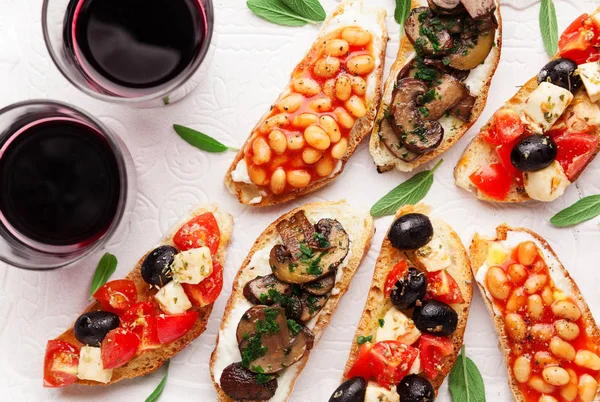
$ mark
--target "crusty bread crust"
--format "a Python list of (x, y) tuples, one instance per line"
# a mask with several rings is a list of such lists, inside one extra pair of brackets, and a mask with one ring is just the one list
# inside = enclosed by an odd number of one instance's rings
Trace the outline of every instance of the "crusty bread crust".
[[(351, 239), (351, 255), (336, 286), (340, 290), (337, 294), (332, 293), (324, 307), (319, 314), (317, 321), (312, 331), (314, 335), (314, 345), (316, 345), (337, 307), (341, 298), (345, 294), (356, 271), (370, 248), (373, 235), (375, 231), (374, 223), (371, 217), (367, 215), (363, 223), (363, 230), (359, 239)], [(233, 283), (231, 296), (227, 303), (223, 318), (221, 322), (220, 331), (224, 330), (227, 325), (237, 325), (237, 323), (230, 323), (230, 315), (237, 301), (244, 298), (243, 293), (243, 288), (246, 282), (242, 283), (241, 278), (253, 268), (249, 264), (254, 254), (263, 248), (274, 238), (278, 237), (277, 224), (282, 221), (289, 218), (300, 210), (309, 211), (313, 208), (326, 205), (347, 205), (346, 200), (335, 202), (312, 203), (296, 208), (285, 214), (269, 225), (257, 239), (243, 263)], [(214, 371), (217, 358), (217, 348), (219, 344), (219, 334), (210, 361), (210, 373), (217, 395), (217, 402), (233, 402), (233, 400), (225, 394), (217, 382)], [(301, 360), (292, 366), (297, 368), (297, 374), (291, 382), (286, 393), (286, 401), (290, 396), (296, 381), (309, 359), (310, 351), (308, 351)], [(330, 217), (335, 219), (334, 214)]]
[[(435, 233), (439, 236), (443, 236), (450, 248), (453, 261), (448, 270), (457, 283), (465, 300), (465, 303), (451, 306), (458, 312), (459, 320), (456, 330), (451, 337), (454, 345), (454, 351), (443, 359), (440, 365), (439, 375), (431, 382), (437, 392), (439, 388), (452, 367), (462, 346), (473, 290), (473, 279), (467, 252), (459, 237), (448, 224), (438, 219), (432, 219)], [(375, 335), (379, 324), (378, 320), (393, 306), (389, 297), (384, 297), (384, 286), (390, 269), (399, 261), (406, 260), (413, 266), (419, 266), (414, 257), (414, 252), (403, 253), (392, 246), (386, 234), (375, 267), (370, 290), (367, 299), (354, 339), (360, 336)], [(395, 219), (403, 215), (415, 212), (430, 215), (430, 208), (423, 204), (405, 206), (396, 212)], [(350, 353), (344, 372), (344, 378), (356, 360), (360, 346), (354, 341)]]
[[(128, 379), (146, 375), (160, 368), (164, 362), (170, 359), (205, 331), (208, 320), (214, 304), (203, 307), (194, 306), (191, 310), (199, 312), (198, 319), (191, 330), (181, 338), (159, 348), (147, 351), (137, 355), (124, 366), (113, 369), (113, 374), (110, 382), (106, 384), (88, 380), (77, 380), (76, 384), (95, 386), (109, 385), (124, 379)], [(196, 216), (206, 212), (214, 212), (220, 214), (218, 220), (221, 237), (218, 251), (214, 259), (224, 266), (227, 250), (231, 240), (233, 228), (233, 218), (227, 213), (221, 210), (215, 205), (199, 207), (183, 220), (173, 227), (172, 231), (158, 244), (163, 245), (173, 245), (172, 238), (183, 223)], [(131, 280), (135, 283), (138, 293), (138, 301), (150, 300), (157, 292), (157, 288), (151, 288), (143, 279), (141, 275), (141, 265), (148, 253), (139, 260), (134, 269), (124, 278)], [(73, 325), (57, 338), (75, 345), (83, 346), (75, 337)], [(93, 302), (83, 313), (101, 309), (99, 302)]]
[[(456, 118), (456, 129), (450, 133), (445, 133), (443, 142), (433, 151), (423, 155), (412, 162), (405, 162), (393, 155), (379, 137), (380, 123), (388, 109), (397, 77), (399, 73), (412, 59), (415, 51), (413, 46), (406, 35), (402, 35), (396, 60), (392, 66), (384, 88), (383, 95), (370, 139), (369, 150), (380, 173), (396, 168), (401, 171), (408, 172), (436, 158), (456, 144), (478, 119), (482, 113), (485, 107), (491, 82), (500, 60), (502, 44), (502, 22), (499, 1), (496, 1), (497, 9), (495, 13), (498, 23), (498, 31), (496, 45), (492, 50), (494, 57), (492, 67), (476, 99), (469, 122), (465, 123)], [(411, 9), (421, 6), (420, 0), (412, 0)], [(393, 160), (393, 163), (383, 163), (382, 160)]]
[[(237, 197), (240, 203), (260, 207), (280, 204), (320, 189), (328, 184), (342, 173), (347, 162), (363, 139), (370, 133), (373, 127), (377, 110), (381, 97), (381, 87), (388, 37), (386, 22), (386, 11), (378, 8), (378, 23), (382, 30), (382, 47), (380, 53), (376, 57), (380, 61), (375, 73), (376, 80), (375, 91), (371, 99), (367, 99), (367, 114), (356, 121), (349, 138), (348, 150), (345, 156), (340, 160), (341, 166), (330, 175), (312, 182), (305, 188), (297, 189), (278, 195), (271, 194), (267, 196), (262, 196), (261, 202), (249, 204), (246, 194), (258, 194), (259, 188), (253, 184), (242, 183), (233, 181), (232, 172), (236, 169), (238, 162), (244, 158), (245, 152), (253, 135), (249, 136), (244, 144), (240, 149), (225, 176), (224, 182), (229, 191)], [(345, 0), (323, 24), (319, 35), (303, 59), (302, 63), (316, 56), (316, 50), (319, 45), (329, 23), (337, 16), (343, 13), (345, 7), (354, 2), (363, 0)], [(252, 130), (251, 134), (262, 124), (269, 115), (270, 111), (263, 116)], [(275, 103), (288, 93), (285, 90)]]
[[(578, 287), (560, 261), (551, 246), (540, 236), (536, 233), (527, 229), (521, 228), (513, 228), (504, 224), (497, 227), (495, 239), (490, 238), (486, 238), (476, 233), (472, 241), (470, 248), (470, 256), (473, 275), (476, 276), (479, 269), (487, 259), (488, 244), (493, 241), (501, 241), (506, 240), (509, 231), (527, 233), (540, 242), (546, 250), (550, 252), (556, 259), (559, 262), (558, 267), (565, 279), (570, 283), (573, 293), (578, 305), (582, 312), (586, 327), (587, 334), (593, 339), (595, 344), (600, 344), (600, 331)], [(525, 398), (520, 390), (512, 369), (508, 365), (508, 361), (510, 350), (506, 331), (503, 319), (501, 315), (496, 315), (493, 308), (493, 303), (488, 297), (485, 290), (481, 284), (477, 283), (482, 297), (491, 315), (500, 339), (500, 349), (502, 350), (509, 380), (510, 387), (516, 402), (525, 402)]]

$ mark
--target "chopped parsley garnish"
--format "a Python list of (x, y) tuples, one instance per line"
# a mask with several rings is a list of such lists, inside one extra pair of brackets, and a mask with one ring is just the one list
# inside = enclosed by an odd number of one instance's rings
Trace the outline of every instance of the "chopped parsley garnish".
[(362, 345), (368, 342), (371, 342), (373, 338), (373, 336), (371, 335), (367, 336), (361, 336), (357, 337), (357, 341), (358, 345)]
[(327, 254), (326, 252), (322, 252), (318, 257), (310, 261), (310, 263), (307, 269), (306, 270), (306, 274), (311, 275), (319, 276), (323, 273), (323, 269), (320, 267), (320, 263), (322, 259), (323, 256)]
[(330, 243), (327, 238), (322, 233), (316, 232), (313, 235), (313, 239), (316, 240), (317, 243), (320, 248), (326, 248), (330, 247)]
[(268, 348), (262, 345), (261, 340), (261, 333), (255, 335), (250, 338), (247, 346), (242, 352), (242, 367), (248, 368), (251, 362), (257, 359), (266, 355)]
[(380, 327), (383, 328), (385, 324), (384, 318), (383, 320), (381, 317), (378, 321)]
[(302, 325), (297, 323), (296, 321), (289, 319), (287, 321), (287, 325), (293, 336), (297, 335), (302, 329)]
[(255, 377), (255, 380), (257, 384), (265, 384), (269, 382), (273, 379), (274, 379), (274, 376), (265, 374), (264, 369), (260, 366), (253, 366), (251, 370), (257, 373)]
[(314, 256), (314, 252), (309, 246), (304, 243), (301, 243), (299, 249), (300, 247), (300, 253), (299, 258), (302, 259), (308, 259), (313, 257)]
[(427, 107), (421, 106), (423, 107), (419, 107), (419, 109), (418, 109), (422, 116), (423, 115), (425, 117), (429, 117), (430, 115), (429, 109)]

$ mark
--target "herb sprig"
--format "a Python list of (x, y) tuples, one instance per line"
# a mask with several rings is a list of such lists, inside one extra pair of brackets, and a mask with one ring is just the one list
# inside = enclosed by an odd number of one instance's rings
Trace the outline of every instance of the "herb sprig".
[(396, 6), (395, 10), (394, 17), (397, 23), (403, 26), (405, 21), (410, 13), (411, 9), (411, 0), (396, 0)]
[(165, 364), (166, 370), (165, 374), (163, 378), (156, 388), (152, 393), (145, 401), (146, 402), (154, 402), (158, 401), (164, 390), (168, 378), (168, 374), (170, 362), (170, 360), (166, 360), (168, 361)]
[(485, 402), (486, 400), (484, 383), (481, 375), (477, 367), (473, 361), (465, 355), (465, 346), (463, 345), (461, 352), (450, 373), (449, 380), (449, 386), (453, 402)]
[(215, 153), (219, 153), (227, 151), (239, 151), (239, 149), (234, 147), (228, 146), (223, 144), (217, 140), (205, 134), (191, 128), (176, 124), (172, 125), (176, 132), (180, 137), (191, 145), (207, 152)]
[(308, 23), (316, 24), (325, 20), (326, 14), (318, 0), (248, 0), (246, 3), (247, 7), (257, 16), (275, 24), (287, 26), (302, 26)]
[(98, 264), (94, 275), (92, 281), (90, 289), (90, 297), (102, 286), (107, 282), (111, 275), (115, 272), (117, 265), (117, 258), (112, 254), (107, 252), (103, 255)]
[(542, 0), (539, 15), (539, 22), (544, 46), (549, 55), (553, 57), (555, 56), (558, 50), (558, 27), (555, 7), (553, 1), (554, 0)]
[(593, 195), (591, 196), (585, 197), (569, 207), (562, 210), (552, 217), (550, 221), (552, 224), (558, 227), (564, 227), (576, 225), (589, 220), (600, 215), (600, 195)]

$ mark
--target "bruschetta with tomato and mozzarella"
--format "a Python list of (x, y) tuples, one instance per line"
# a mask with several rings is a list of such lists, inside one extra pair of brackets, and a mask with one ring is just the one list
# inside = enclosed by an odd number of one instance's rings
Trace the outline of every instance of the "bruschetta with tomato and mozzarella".
[(344, 373), (344, 382), (331, 396), (330, 402), (358, 401), (365, 402), (433, 401), (441, 384), (452, 367), (461, 348), (472, 296), (472, 276), (467, 253), (458, 235), (443, 221), (429, 217), (429, 207), (419, 204), (405, 207), (397, 212), (395, 221), (386, 235), (376, 264), (371, 287)]
[(68, 330), (53, 340), (48, 341), (44, 363), (44, 387), (63, 387), (71, 384), (94, 385), (108, 385), (124, 379), (145, 375), (156, 370), (204, 332), (215, 301), (221, 292), (223, 283), (223, 267), (233, 228), (233, 218), (214, 204), (196, 209), (183, 224), (179, 224), (160, 242), (159, 246), (143, 256), (133, 270), (124, 279), (108, 281), (93, 294), (94, 303), (85, 310)]

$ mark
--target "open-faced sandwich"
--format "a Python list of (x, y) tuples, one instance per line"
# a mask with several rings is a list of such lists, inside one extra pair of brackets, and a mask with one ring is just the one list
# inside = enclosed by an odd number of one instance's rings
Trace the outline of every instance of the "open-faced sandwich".
[(184, 348), (204, 331), (215, 301), (221, 292), (223, 281), (222, 269), (233, 230), (233, 218), (215, 205), (211, 205), (195, 210), (183, 225), (179, 225), (161, 241), (159, 246), (145, 255), (125, 279), (109, 281), (94, 293), (95, 302), (87, 308), (69, 329), (55, 339), (48, 341), (44, 364), (44, 387), (61, 387), (75, 383), (85, 385), (106, 385), (125, 379), (145, 375), (156, 370), (165, 362)]
[(241, 203), (259, 206), (278, 204), (319, 189), (341, 174), (345, 164), (363, 138), (371, 132), (381, 94), (381, 84), (385, 53), (388, 38), (385, 23), (386, 11), (379, 9), (367, 10), (363, 8), (362, 0), (345, 0), (325, 22), (316, 40), (309, 51), (295, 69), (287, 86), (270, 109), (260, 120), (235, 158), (225, 177), (225, 184)]
[(542, 68), (537, 78), (530, 80), (496, 113), (469, 145), (455, 168), (455, 179), (458, 186), (476, 192), (478, 198), (489, 201), (508, 202), (522, 202), (532, 200), (550, 202), (561, 196), (569, 185), (576, 180), (600, 149), (600, 109), (597, 104), (600, 97), (600, 9), (591, 15), (584, 14), (568, 27), (561, 37), (559, 43), (559, 56)]
[(584, 402), (600, 400), (598, 393), (598, 382), (600, 378), (600, 332), (582, 295), (548, 243), (537, 234), (525, 229), (515, 229), (502, 224), (497, 228), (495, 240), (475, 235), (470, 250), (471, 264), (480, 290), (498, 332), (509, 378), (509, 383), (516, 402)]
[(428, 218), (429, 208), (422, 204), (402, 208), (396, 215), (396, 219), (386, 236), (376, 263), (372, 284), (346, 367), (344, 377), (345, 381), (332, 395), (330, 402), (429, 402), (433, 401), (442, 382), (454, 364), (462, 343), (472, 295), (472, 276), (467, 253), (458, 235), (444, 221)]
[(380, 173), (395, 168), (404, 171), (410, 171), (440, 155), (451, 147), (462, 137), (481, 115), (486, 103), (489, 87), (499, 61), (501, 44), (501, 22), (498, 0), (412, 0), (412, 10), (406, 21), (397, 57), (386, 82), (384, 92), (370, 141), (370, 152)]
[(215, 349), (211, 357), (210, 370), (219, 401), (263, 401), (280, 402), (287, 401), (312, 349), (317, 343), (356, 271), (369, 248), (374, 231), (373, 221), (367, 210), (353, 209), (345, 201), (308, 204), (295, 209), (276, 220), (259, 236), (234, 280), (232, 293), (225, 310)]

